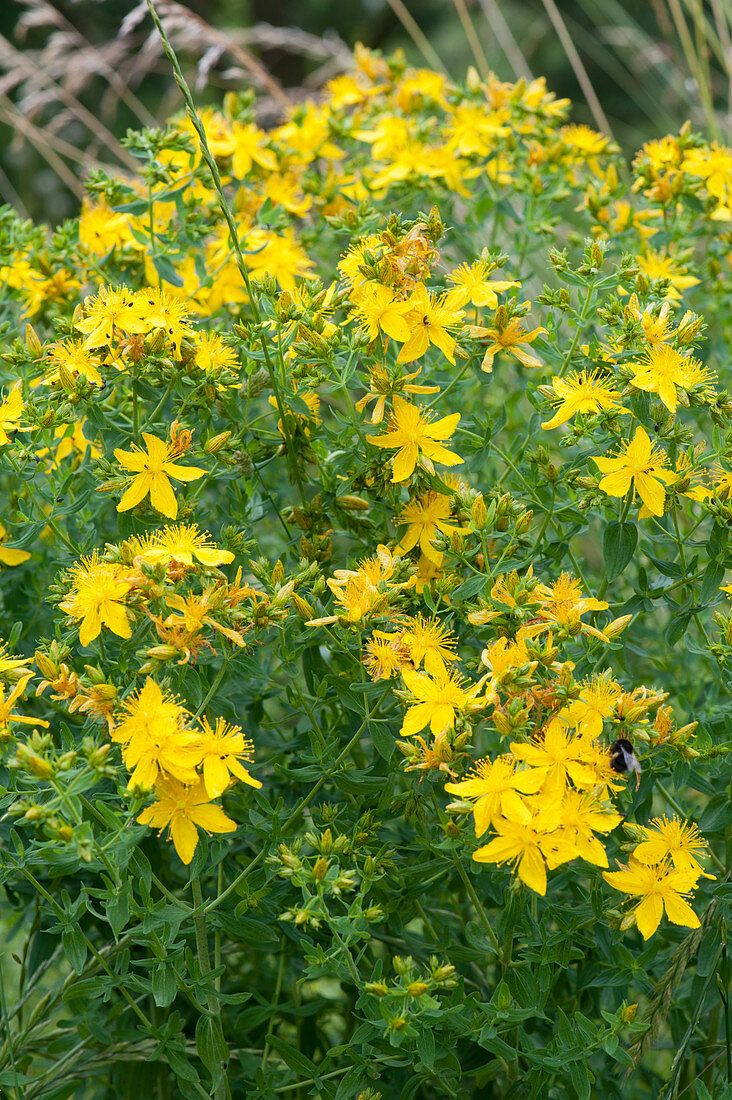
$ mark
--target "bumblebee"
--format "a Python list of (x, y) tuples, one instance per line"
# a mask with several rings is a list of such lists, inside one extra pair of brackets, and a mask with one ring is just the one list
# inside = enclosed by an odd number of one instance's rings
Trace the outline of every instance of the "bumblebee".
[(611, 768), (617, 772), (621, 773), (633, 771), (636, 775), (636, 790), (638, 790), (642, 770), (631, 742), (624, 738), (619, 738), (612, 743), (609, 750)]

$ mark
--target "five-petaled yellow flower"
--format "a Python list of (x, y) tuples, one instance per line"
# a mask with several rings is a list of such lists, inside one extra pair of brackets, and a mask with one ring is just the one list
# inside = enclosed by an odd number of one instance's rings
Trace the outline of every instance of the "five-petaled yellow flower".
[(610, 496), (625, 497), (632, 484), (648, 511), (655, 516), (663, 516), (665, 501), (664, 485), (674, 481), (674, 474), (666, 468), (666, 454), (654, 446), (642, 426), (638, 426), (633, 440), (613, 458), (601, 456), (593, 457), (594, 461), (604, 475), (598, 487)]
[(225, 833), (235, 831), (237, 827), (236, 823), (226, 815), (220, 806), (211, 803), (203, 780), (199, 779), (195, 784), (188, 786), (171, 777), (161, 777), (155, 784), (156, 800), (139, 815), (138, 822), (161, 830), (169, 825), (170, 837), (183, 864), (190, 864), (198, 843), (197, 825), (209, 833)]
[(368, 442), (378, 447), (398, 449), (392, 461), (392, 482), (406, 481), (413, 472), (418, 460), (427, 471), (434, 474), (433, 461), (448, 466), (460, 464), (465, 460), (440, 444), (452, 435), (460, 419), (459, 413), (449, 415), (433, 421), (417, 406), (396, 395), (393, 400), (394, 411), (391, 420), (391, 431), (379, 436), (365, 436)]
[(140, 503), (149, 493), (152, 506), (164, 515), (176, 519), (178, 511), (178, 504), (169, 479), (185, 482), (197, 480), (205, 473), (204, 469), (192, 466), (182, 466), (170, 460), (178, 455), (173, 445), (143, 431), (147, 452), (135, 445), (133, 451), (115, 450), (115, 457), (120, 464), (135, 475), (117, 506), (119, 512), (130, 510)]
[(685, 897), (696, 885), (699, 872), (673, 870), (669, 862), (647, 865), (631, 857), (628, 866), (614, 872), (603, 872), (603, 877), (615, 889), (641, 899), (633, 912), (635, 922), (644, 939), (648, 939), (657, 930), (664, 911), (671, 922), (685, 927), (699, 928), (700, 922)]
[(617, 412), (627, 412), (620, 403), (620, 392), (614, 388), (612, 384), (602, 379), (596, 371), (582, 371), (569, 373), (564, 377), (555, 377), (552, 381), (555, 397), (551, 399), (558, 407), (553, 417), (541, 425), (544, 430), (552, 429), (565, 423), (578, 413), (595, 413), (605, 410), (613, 410)]

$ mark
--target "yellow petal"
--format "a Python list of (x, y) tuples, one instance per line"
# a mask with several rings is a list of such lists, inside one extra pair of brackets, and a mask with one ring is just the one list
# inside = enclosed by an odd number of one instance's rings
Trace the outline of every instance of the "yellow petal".
[(647, 939), (654, 934), (657, 929), (663, 914), (663, 903), (661, 897), (655, 893), (647, 896), (640, 902), (635, 911), (636, 924), (644, 939)]

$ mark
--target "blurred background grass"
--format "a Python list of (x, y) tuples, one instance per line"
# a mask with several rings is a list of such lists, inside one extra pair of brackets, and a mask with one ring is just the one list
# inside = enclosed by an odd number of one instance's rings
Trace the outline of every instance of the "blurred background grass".
[[(190, 0), (186, 5), (160, 0), (159, 7), (202, 102), (219, 102), (227, 89), (254, 86), (260, 98), (261, 123), (266, 126), (281, 117), (284, 103), (317, 93), (318, 87), (347, 67), (349, 50), (358, 41), (387, 53), (402, 48), (411, 64), (443, 68), (451, 77), (462, 79), (469, 64), (507, 80), (544, 75), (551, 90), (574, 101), (573, 118), (611, 133), (629, 155), (648, 139), (679, 128), (687, 118), (710, 136), (725, 140), (732, 120), (732, 0)], [(129, 127), (156, 124), (181, 104), (142, 3), (125, 0), (3, 0), (0, 13), (0, 198), (33, 219), (56, 223), (78, 210), (83, 179), (91, 166), (132, 165), (119, 140)]]

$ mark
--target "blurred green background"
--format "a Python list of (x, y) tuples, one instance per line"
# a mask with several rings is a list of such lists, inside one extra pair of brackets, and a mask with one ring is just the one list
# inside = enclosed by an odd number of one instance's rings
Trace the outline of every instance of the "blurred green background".
[[(159, 7), (201, 102), (218, 102), (226, 90), (254, 83), (261, 97), (262, 125), (272, 124), (281, 113), (278, 84), (294, 99), (311, 93), (346, 66), (348, 51), (358, 41), (387, 53), (401, 47), (413, 65), (441, 64), (451, 77), (463, 78), (469, 65), (494, 70), (501, 79), (545, 75), (550, 89), (575, 101), (574, 118), (610, 132), (629, 155), (645, 140), (678, 128), (686, 119), (723, 141), (729, 132), (732, 103), (732, 0), (482, 0), (192, 0), (184, 6), (162, 0)], [(3, 0), (0, 9), (0, 197), (35, 219), (56, 223), (78, 210), (83, 178), (91, 166), (124, 164), (126, 155), (118, 143), (128, 128), (160, 121), (179, 106), (179, 97), (143, 6), (131, 0)]]

